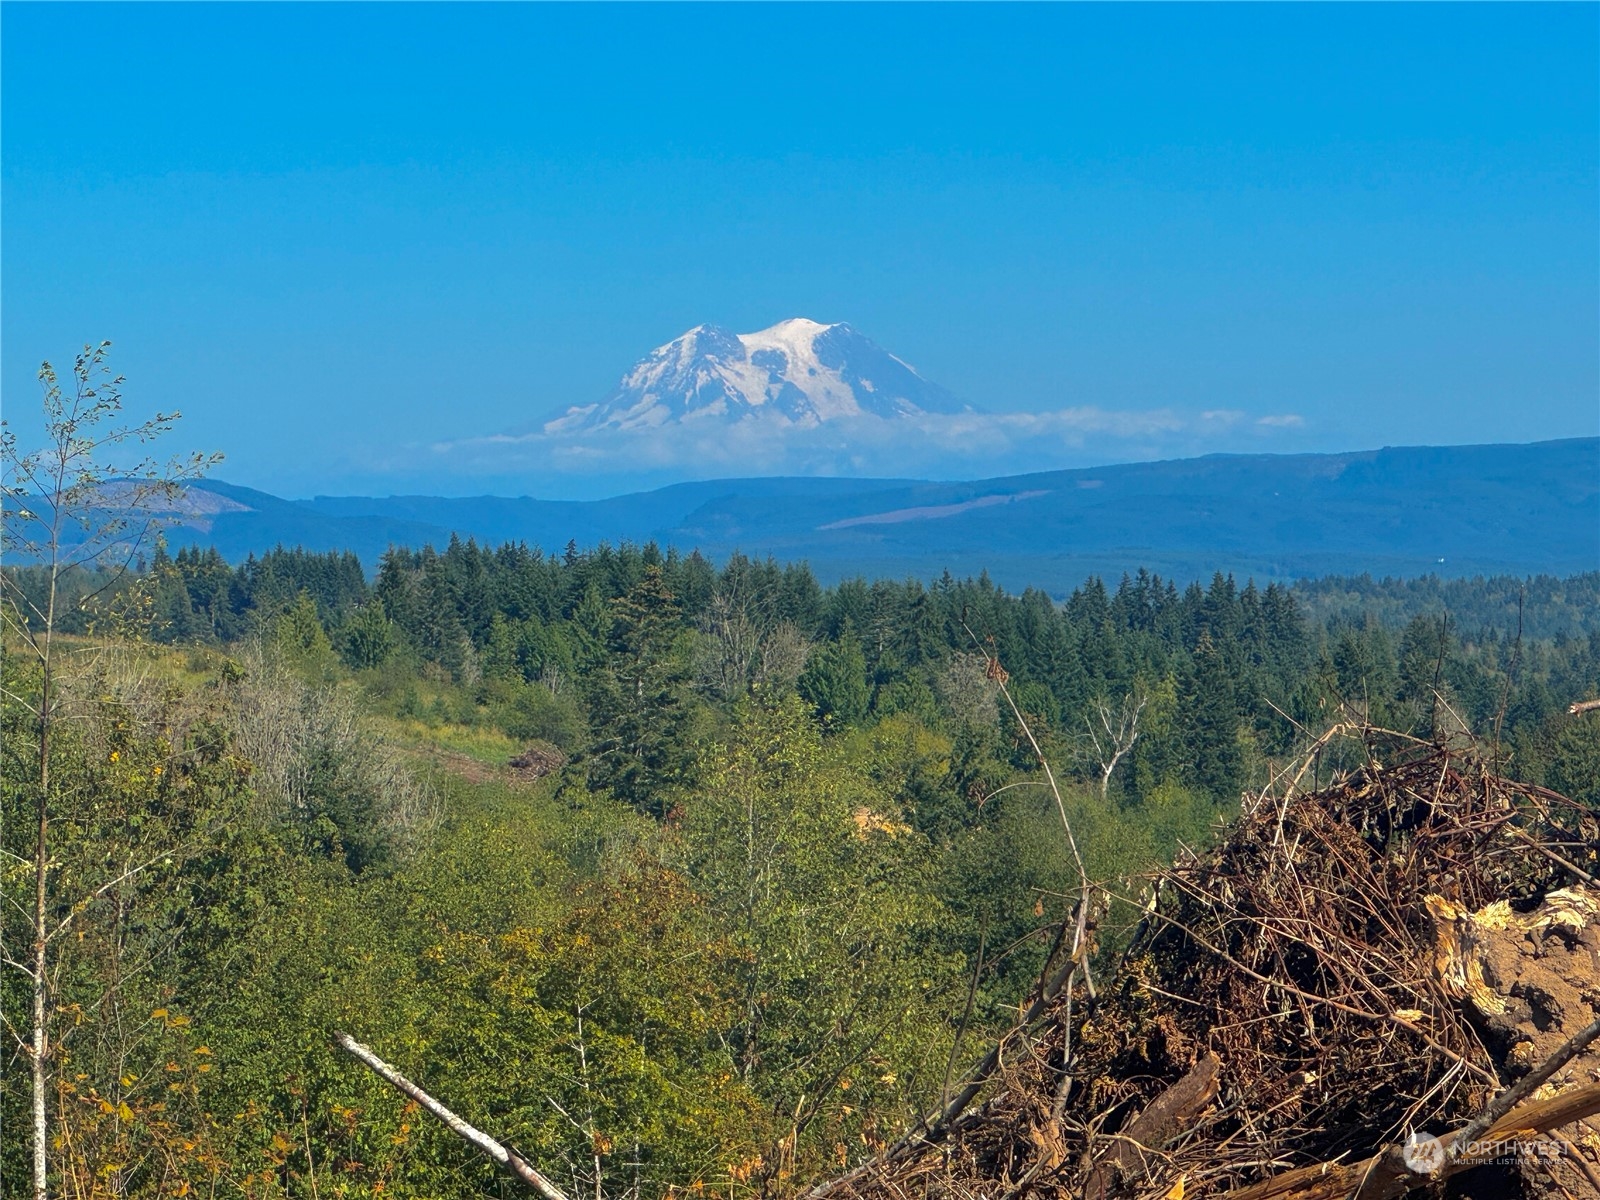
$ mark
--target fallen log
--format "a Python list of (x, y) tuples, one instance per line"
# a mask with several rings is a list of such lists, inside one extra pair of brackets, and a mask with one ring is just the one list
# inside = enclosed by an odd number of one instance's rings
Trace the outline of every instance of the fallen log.
[(489, 1135), (477, 1129), (397, 1071), (365, 1046), (346, 1033), (336, 1031), (334, 1038), (336, 1044), (402, 1093), (418, 1103), (458, 1136), (490, 1156), (546, 1200), (569, 1200), (564, 1192), (515, 1151)]
[(1085, 1193), (1088, 1197), (1104, 1197), (1119, 1172), (1130, 1172), (1142, 1166), (1152, 1147), (1159, 1147), (1188, 1126), (1217, 1096), (1222, 1063), (1215, 1053), (1207, 1053), (1190, 1072), (1160, 1095), (1139, 1115), (1117, 1139), (1111, 1151), (1096, 1162), (1088, 1177)]
[(1564, 1090), (1553, 1096), (1519, 1105), (1500, 1117), (1478, 1137), (1473, 1137), (1473, 1122), (1439, 1139), (1438, 1170), (1431, 1172), (1417, 1170), (1407, 1164), (1405, 1145), (1388, 1145), (1370, 1158), (1354, 1163), (1318, 1163), (1283, 1174), (1248, 1187), (1224, 1193), (1225, 1200), (1370, 1200), (1390, 1200), (1501, 1155), (1518, 1145), (1600, 1112), (1600, 1081)]

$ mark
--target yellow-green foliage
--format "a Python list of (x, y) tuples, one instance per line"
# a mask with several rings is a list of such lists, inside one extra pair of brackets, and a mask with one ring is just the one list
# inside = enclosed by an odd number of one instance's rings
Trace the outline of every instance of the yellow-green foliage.
[(793, 1170), (794, 1161), (820, 1163), (834, 1147), (870, 1144), (936, 1100), (949, 1034), (945, 1018), (966, 964), (936, 946), (934, 935), (950, 918), (935, 890), (933, 848), (908, 823), (895, 789), (874, 775), (872, 757), (848, 742), (825, 740), (805, 703), (793, 695), (769, 704), (753, 698), (738, 705), (730, 742), (711, 749), (701, 784), (682, 800), (680, 833), (672, 849), (739, 956), (729, 976), (734, 1018), (723, 1033), (732, 1066), (767, 1103), (774, 1119), (788, 1125), (787, 1161), (775, 1164), (780, 1177)]
[[(271, 654), (120, 650), (78, 679), (79, 717), (56, 749), (58, 775), (82, 803), (63, 811), (53, 887), (86, 895), (139, 855), (172, 848), (131, 882), (84, 906), (76, 938), (64, 944), (53, 1018), (66, 1037), (53, 1109), (67, 1194), (312, 1196), (470, 1196), (496, 1188), (492, 1167), (331, 1044), (334, 1030), (350, 1031), (473, 1121), (518, 1146), (576, 1194), (746, 1194), (785, 1186), (866, 1156), (940, 1099), (946, 1079), (1013, 1015), (1075, 878), (1053, 797), (1032, 777), (1000, 793), (951, 791), (962, 755), (993, 753), (992, 727), (964, 749), (908, 711), (856, 728), (832, 729), (797, 695), (753, 694), (731, 705), (656, 818), (583, 784), (581, 773), (524, 786), (494, 771), (518, 744), (486, 726), (377, 713), (353, 679), (313, 663), (321, 647), (278, 638)], [(1109, 880), (1136, 871), (1202, 829), (1211, 804), (1168, 786), (1129, 809), (1069, 785), (1066, 804), (1092, 875)], [(980, 945), (979, 1002), (951, 1055)], [(7, 789), (7, 831), (24, 831), (25, 792)], [(20, 709), (6, 711), (12, 746), (27, 742)], [(412, 679), (444, 699), (445, 684)]]

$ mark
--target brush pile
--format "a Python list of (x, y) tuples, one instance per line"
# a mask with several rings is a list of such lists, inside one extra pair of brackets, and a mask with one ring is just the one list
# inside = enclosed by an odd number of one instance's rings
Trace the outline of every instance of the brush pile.
[(553, 744), (543, 741), (536, 741), (528, 744), (522, 752), (510, 758), (507, 765), (513, 770), (515, 779), (525, 782), (532, 782), (559, 771), (567, 762), (567, 755)]
[[(1386, 755), (1318, 790), (1290, 785), (1253, 798), (1220, 846), (1158, 875), (1128, 952), (1095, 993), (1074, 973), (1005, 1039), (972, 1106), (933, 1118), (868, 1166), (815, 1190), (833, 1200), (1050, 1196), (1140, 1200), (1247, 1194), (1293, 1196), (1396, 1195), (1425, 1178), (1379, 1184), (1367, 1157), (1420, 1131), (1440, 1133), (1463, 1124), (1600, 1014), (1600, 827), (1594, 814), (1548, 791), (1499, 777), (1469, 751), (1424, 747)], [(1455, 1196), (1599, 1197), (1596, 1131), (1568, 1117), (1564, 1128), (1437, 1184)], [(1600, 1056), (1590, 1048), (1548, 1079), (1535, 1098), (1600, 1081)]]

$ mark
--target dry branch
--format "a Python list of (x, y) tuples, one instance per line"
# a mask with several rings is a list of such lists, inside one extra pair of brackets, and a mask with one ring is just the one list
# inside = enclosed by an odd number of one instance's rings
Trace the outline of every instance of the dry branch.
[[(1413, 1170), (1405, 1164), (1403, 1148), (1395, 1143), (1369, 1158), (1355, 1163), (1318, 1163), (1227, 1194), (1221, 1200), (1370, 1200), (1392, 1200), (1406, 1192), (1452, 1176), (1524, 1142), (1600, 1112), (1600, 1083), (1590, 1083), (1514, 1108), (1476, 1137), (1468, 1125), (1440, 1140), (1448, 1147), (1443, 1167), (1433, 1174)], [(1458, 1144), (1468, 1151), (1457, 1157), (1449, 1156)]]
[[(985, 1058), (951, 1106), (874, 1160), (811, 1191), (830, 1200), (945, 1200), (1079, 1196), (1105, 1200), (1291, 1197), (1295, 1200), (1398, 1195), (1425, 1178), (1405, 1168), (1394, 1140), (1413, 1128), (1455, 1129), (1490, 1148), (1600, 1113), (1600, 1057), (1577, 1031), (1594, 1018), (1591, 956), (1600, 952), (1600, 914), (1586, 869), (1600, 851), (1597, 814), (1544, 789), (1501, 777), (1472, 753), (1354, 726), (1316, 741), (1304, 766), (1286, 766), (1275, 789), (1246, 799), (1241, 815), (1216, 848), (1157, 874), (1132, 942), (1094, 1003), (1075, 1004), (1068, 960), (1035, 995), (1026, 1019)], [(1532, 1100), (1532, 1090), (1559, 1077), (1528, 1072), (1530, 1052), (1547, 1061), (1565, 1038), (1576, 1086), (1550, 1100)], [(1511, 983), (1541, 973), (1558, 1008), (1537, 1009)], [(1539, 1196), (1528, 1159), (1506, 1183), (1512, 1195)], [(1446, 947), (1433, 903), (1458, 923), (1460, 938)], [(1331, 784), (1310, 792), (1299, 786), (1342, 763)], [(1451, 1172), (1478, 1163), (1477, 1147), (1463, 1159), (1440, 1164)], [(1482, 1138), (1472, 1138), (1474, 1116), (1487, 1117)]]
[(1468, 1147), (1489, 1130), (1502, 1123), (1507, 1113), (1581, 1053), (1600, 1036), (1600, 1020), (1596, 1020), (1572, 1036), (1538, 1067), (1490, 1103), (1483, 1112), (1460, 1131), (1450, 1147), (1449, 1156), (1452, 1161), (1461, 1156), (1458, 1147)]
[(334, 1039), (338, 1045), (403, 1094), (414, 1100), (465, 1141), (481, 1150), (537, 1192), (545, 1200), (568, 1200), (567, 1196), (551, 1181), (517, 1153), (494, 1138), (474, 1127), (386, 1063), (368, 1048), (344, 1032), (335, 1032)]

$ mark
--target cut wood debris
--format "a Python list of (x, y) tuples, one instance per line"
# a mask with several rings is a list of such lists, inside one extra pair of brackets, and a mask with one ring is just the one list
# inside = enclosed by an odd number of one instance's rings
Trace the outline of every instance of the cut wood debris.
[(1291, 783), (1248, 798), (1239, 819), (1215, 848), (1153, 876), (1142, 918), (1114, 974), (1095, 991), (1061, 982), (1061, 963), (1048, 964), (1028, 1015), (986, 1058), (969, 1106), (932, 1117), (866, 1166), (812, 1189), (811, 1200), (906, 1200), (914, 1196), (1011, 1200), (1034, 1196), (1122, 1200), (1394, 1197), (1418, 1187), (1454, 1197), (1600, 1198), (1600, 1024), (1600, 824), (1596, 814), (1552, 792), (1500, 776), (1479, 754), (1357, 729), (1366, 765), (1318, 786), (1312, 759)]

